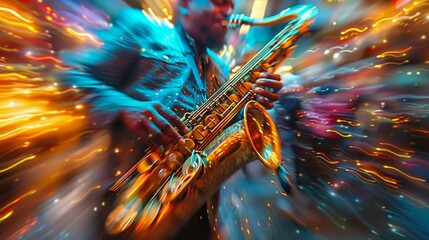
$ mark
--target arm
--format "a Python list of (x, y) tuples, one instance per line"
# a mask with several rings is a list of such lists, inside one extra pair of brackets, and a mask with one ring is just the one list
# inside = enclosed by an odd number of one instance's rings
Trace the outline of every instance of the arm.
[(173, 112), (155, 101), (140, 101), (131, 97), (120, 90), (123, 85), (128, 81), (139, 61), (141, 48), (139, 41), (146, 36), (141, 34), (140, 29), (148, 30), (146, 20), (138, 10), (127, 10), (119, 14), (120, 18), (115, 22), (109, 32), (103, 35), (104, 45), (99, 49), (87, 49), (81, 54), (74, 53), (64, 56), (65, 61), (75, 68), (62, 72), (59, 77), (64, 86), (77, 88), (85, 94), (84, 101), (89, 104), (88, 115), (91, 129), (108, 128), (115, 120), (120, 119), (128, 129), (145, 139), (156, 136), (153, 140), (158, 145), (168, 145), (173, 141), (182, 138), (173, 126), (177, 127), (180, 131), (185, 131), (185, 127)]
[(85, 95), (84, 100), (89, 106), (88, 113), (88, 117), (92, 128), (104, 128), (109, 126), (112, 122), (118, 118), (121, 109), (135, 108), (140, 106), (141, 102), (134, 99), (122, 92), (118, 89), (122, 81), (126, 81), (127, 74), (133, 66), (133, 62), (137, 61), (139, 54), (139, 49), (132, 36), (132, 29), (127, 28), (124, 21), (119, 19), (110, 30), (102, 35), (104, 45), (99, 49), (86, 49), (64, 54), (63, 58), (64, 62), (74, 68), (64, 71), (59, 74), (59, 78), (62, 85), (69, 88), (71, 87), (79, 89)]

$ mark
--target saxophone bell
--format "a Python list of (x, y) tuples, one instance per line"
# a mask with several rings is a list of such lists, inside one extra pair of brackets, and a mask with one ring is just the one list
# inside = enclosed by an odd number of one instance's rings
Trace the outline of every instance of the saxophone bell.
[[(133, 239), (165, 239), (176, 233), (228, 178), (242, 167), (254, 160), (259, 159), (265, 167), (277, 172), (281, 186), (288, 194), (293, 188), (291, 174), (281, 161), (280, 140), (275, 124), (263, 107), (254, 100), (256, 95), (251, 88), (255, 80), (254, 73), (277, 68), (293, 49), (292, 44), (308, 30), (308, 26), (317, 13), (317, 9), (311, 5), (301, 5), (289, 8), (271, 17), (260, 19), (235, 14), (225, 19), (224, 25), (234, 29), (242, 24), (259, 25), (267, 25), (288, 20), (283, 29), (229, 79), (225, 84), (209, 97), (207, 101), (193, 112), (184, 116), (182, 120), (191, 130), (184, 135), (185, 142), (183, 146), (173, 146), (160, 154), (150, 151), (145, 154), (142, 159), (120, 178), (110, 190), (115, 191), (121, 188), (117, 195), (117, 203), (106, 219), (105, 228), (109, 234), (118, 234), (132, 228)], [(228, 125), (242, 111), (242, 119), (229, 126)]]

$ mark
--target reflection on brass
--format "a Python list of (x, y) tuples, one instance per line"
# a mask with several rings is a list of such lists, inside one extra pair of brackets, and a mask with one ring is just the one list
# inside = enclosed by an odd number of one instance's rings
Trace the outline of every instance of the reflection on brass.
[[(285, 20), (289, 21), (279, 33), (251, 59), (243, 66), (217, 91), (201, 106), (194, 112), (185, 114), (182, 120), (190, 131), (184, 135), (185, 144), (175, 146), (158, 155), (149, 149), (144, 157), (113, 186), (112, 190), (120, 189), (117, 205), (106, 220), (106, 230), (112, 234), (120, 233), (134, 225), (132, 233), (135, 239), (166, 239), (175, 234), (197, 209), (201, 207), (226, 179), (246, 164), (258, 158), (268, 168), (277, 171), (281, 163), (280, 142), (275, 125), (263, 106), (254, 101), (255, 96), (252, 87), (261, 72), (274, 70), (291, 54), (294, 42), (305, 33), (309, 24), (317, 12), (314, 6), (300, 5), (285, 10), (275, 16), (260, 20), (246, 17), (240, 22), (234, 16), (224, 22), (228, 25), (248, 23), (260, 25), (270, 24)], [(238, 113), (243, 113), (243, 120), (230, 125)], [(131, 174), (138, 168), (137, 175)]]

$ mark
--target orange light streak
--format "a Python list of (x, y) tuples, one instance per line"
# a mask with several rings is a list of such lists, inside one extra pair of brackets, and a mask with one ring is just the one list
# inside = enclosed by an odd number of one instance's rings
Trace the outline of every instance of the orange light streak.
[(327, 155), (321, 152), (317, 152), (315, 153), (323, 156), (317, 156), (315, 157), (321, 158), (328, 163), (333, 164), (338, 164), (339, 162), (340, 161), (335, 161), (330, 159)]
[(93, 191), (101, 188), (101, 185), (97, 185), (95, 186), (94, 186), (88, 189), (87, 192), (82, 195), (83, 196), (78, 199), (79, 200), (74, 200), (69, 203), (73, 204), (77, 203), (83, 200), (89, 193)]
[(358, 171), (350, 169), (344, 169), (348, 172), (351, 172), (358, 176), (361, 179), (366, 182), (373, 182), (371, 183), (377, 182), (373, 179), (369, 179), (362, 176)]
[(412, 47), (408, 47), (402, 50), (396, 50), (388, 51), (377, 56), (377, 58), (383, 58), (386, 56), (384, 55), (393, 54), (402, 54), (412, 49)]
[(30, 25), (25, 23), (22, 23), (11, 21), (2, 17), (0, 17), (0, 21), (2, 21), (10, 25), (19, 27), (26, 28), (32, 32), (36, 33), (39, 32), (35, 29), (36, 28)]
[(362, 168), (360, 169), (366, 173), (372, 174), (378, 177), (382, 180), (393, 185), (397, 185), (398, 183), (399, 182), (395, 179), (380, 175), (379, 173), (375, 171)]
[(358, 149), (364, 153), (370, 156), (373, 156), (376, 157), (380, 155), (377, 153), (370, 153), (361, 148), (357, 146), (349, 146), (349, 148), (353, 148)]
[(391, 166), (383, 165), (384, 168), (388, 169), (392, 169), (406, 176), (411, 179), (422, 182), (426, 182), (426, 180), (424, 179), (419, 178), (415, 177), (412, 176), (396, 168)]
[(361, 126), (361, 124), (359, 123), (354, 123), (351, 121), (344, 120), (340, 119), (335, 120), (339, 123), (346, 123), (354, 127)]
[(99, 41), (92, 35), (88, 33), (84, 33), (78, 32), (75, 30), (69, 27), (65, 29), (67, 30), (66, 31), (72, 35), (78, 38), (79, 39), (84, 40), (86, 38), (90, 39), (93, 42), (97, 45), (103, 45), (103, 43)]
[(1, 46), (0, 45), (0, 50), (10, 52), (19, 52), (19, 49), (14, 48), (12, 49)]
[(0, 74), (0, 80), (13, 80), (17, 78), (20, 79), (28, 79), (28, 77), (24, 75), (17, 73), (3, 73), (5, 74)]
[(399, 63), (397, 62), (387, 62), (382, 64), (378, 64), (373, 67), (375, 68), (380, 68), (386, 65), (402, 65), (409, 62), (409, 60), (405, 60), (405, 61)]
[(25, 162), (33, 159), (36, 158), (37, 155), (32, 155), (30, 156), (25, 158), (6, 168), (2, 169), (0, 169), (0, 173), (2, 173), (8, 171), (17, 166)]
[(2, 7), (0, 7), (0, 11), (5, 11), (10, 13), (16, 17), (27, 23), (31, 23), (34, 21), (30, 20), (29, 20), (24, 17), (15, 11), (11, 9)]
[(276, 182), (273, 180), (270, 181), (270, 182), (276, 185), (277, 188), (281, 195), (286, 196), (287, 196), (287, 194), (281, 190), (277, 183), (278, 182)]
[(375, 27), (382, 22), (392, 20), (396, 18), (397, 17), (402, 14), (402, 13), (403, 12), (399, 13), (396, 15), (392, 17), (386, 18), (382, 18), (384, 19), (379, 20), (371, 26), (374, 27)]
[(7, 213), (0, 217), (0, 223), (1, 223), (11, 216), (12, 215), (14, 211), (12, 210), (8, 212)]
[(329, 129), (327, 129), (326, 132), (332, 132), (337, 134), (342, 137), (349, 138), (347, 137), (351, 137), (354, 135), (350, 134), (343, 134), (335, 130)]
[(93, 155), (97, 153), (99, 153), (103, 151), (103, 149), (101, 148), (97, 148), (99, 149), (94, 150), (83, 156), (77, 159), (72, 160), (75, 162), (78, 162), (91, 157)]
[(378, 58), (393, 57), (399, 57), (397, 58), (407, 56), (407, 54), (403, 53), (399, 55), (398, 55), (391, 53), (393, 54), (387, 54), (379, 55), (375, 56)]
[(410, 150), (404, 149), (389, 143), (382, 142), (378, 143), (381, 145), (385, 145), (390, 146), (396, 149), (406, 152), (411, 153), (415, 153), (415, 152), (414, 150)]
[(33, 56), (29, 54), (26, 54), (27, 57), (33, 60), (43, 61), (44, 60), (50, 60), (58, 63), (62, 63), (63, 62), (59, 59), (52, 56), (43, 56), (39, 57)]
[(367, 27), (362, 28), (364, 29), (354, 28), (350, 28), (340, 33), (342, 34), (340, 35), (344, 35), (348, 33), (349, 32), (353, 31), (361, 33), (367, 30), (369, 28)]
[[(1, 212), (6, 209), (13, 206), (14, 205), (20, 201), (24, 198), (37, 192), (36, 190), (33, 190), (26, 193), (9, 203), (4, 206), (0, 209), (0, 213)], [(14, 211), (12, 210), (0, 217), (0, 223), (7, 219), (8, 218), (12, 215)]]
[(377, 151), (381, 151), (388, 152), (396, 156), (404, 158), (411, 158), (411, 156), (407, 155), (403, 155), (399, 154), (387, 149), (381, 148), (376, 148)]

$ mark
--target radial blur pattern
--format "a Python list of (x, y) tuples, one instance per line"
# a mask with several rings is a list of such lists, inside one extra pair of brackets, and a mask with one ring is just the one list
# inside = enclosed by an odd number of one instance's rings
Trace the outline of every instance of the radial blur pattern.
[[(422, 0), (359, 0), (290, 1), (278, 0), (238, 0), (235, 4), (236, 11), (258, 18), (272, 15), (291, 5), (300, 4), (315, 4), (319, 9), (319, 14), (310, 28), (310, 32), (299, 40), (292, 56), (278, 69), (284, 83), (277, 111), (278, 126), (282, 142), (284, 161), (293, 175), (296, 188), (295, 195), (286, 194), (279, 186), (278, 178), (255, 162), (236, 174), (221, 186), (217, 203), (218, 212), (210, 218), (213, 237), (224, 239), (429, 239), (429, 190), (429, 2)], [(63, 51), (76, 51), (83, 46), (97, 48), (104, 44), (96, 33), (108, 29), (111, 20), (121, 8), (129, 6), (141, 8), (147, 13), (168, 22), (174, 22), (176, 1), (98, 0), (7, 0), (0, 3), (0, 239), (105, 239), (98, 213), (112, 206), (102, 198), (112, 184), (110, 180), (123, 174), (109, 164), (106, 156), (129, 149), (111, 148), (109, 133), (102, 131), (88, 135), (87, 102), (78, 88), (63, 88), (55, 73), (74, 66), (64, 66), (60, 56)], [(235, 70), (282, 27), (267, 27), (242, 27), (228, 36), (228, 43), (219, 54)]]

